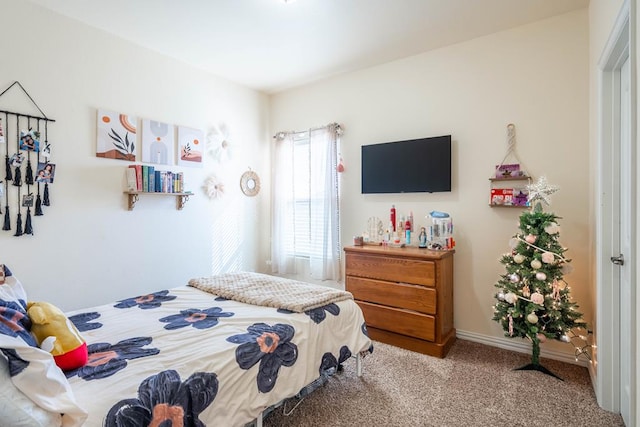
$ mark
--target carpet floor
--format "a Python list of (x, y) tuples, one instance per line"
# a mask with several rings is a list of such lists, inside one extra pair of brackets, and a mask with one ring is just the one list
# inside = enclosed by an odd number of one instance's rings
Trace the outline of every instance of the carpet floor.
[[(344, 364), (344, 370), (331, 377), (328, 382), (300, 402), (292, 399), (270, 413), (264, 418), (263, 427), (308, 426), (422, 426), (426, 427), (481, 426), (511, 427), (530, 426), (607, 426), (624, 426), (621, 416), (601, 409), (597, 403), (588, 371), (585, 367), (542, 358), (540, 363), (564, 381), (537, 371), (513, 370), (530, 362), (528, 355), (458, 339), (445, 359), (436, 358), (374, 341), (374, 352), (363, 359), (363, 376), (358, 378), (355, 371), (355, 360), (351, 359)], [(284, 414), (294, 408), (290, 415)]]

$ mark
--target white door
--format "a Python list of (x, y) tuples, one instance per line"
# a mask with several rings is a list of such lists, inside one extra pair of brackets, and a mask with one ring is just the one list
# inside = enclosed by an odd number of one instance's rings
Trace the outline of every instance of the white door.
[(620, 192), (619, 197), (620, 255), (611, 260), (619, 267), (620, 300), (620, 410), (626, 425), (630, 427), (630, 405), (631, 399), (630, 383), (631, 379), (630, 360), (631, 349), (630, 345), (632, 341), (631, 332), (631, 306), (632, 302), (630, 257), (631, 251), (631, 202), (633, 198), (631, 191), (631, 177), (632, 159), (630, 123), (631, 116), (630, 75), (629, 59), (627, 58), (620, 70), (620, 147), (619, 172)]

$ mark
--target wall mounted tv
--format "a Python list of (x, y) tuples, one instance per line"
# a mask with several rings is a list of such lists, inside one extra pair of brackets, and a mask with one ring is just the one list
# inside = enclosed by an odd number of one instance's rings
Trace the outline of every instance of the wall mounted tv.
[(362, 194), (389, 193), (444, 192), (451, 192), (451, 135), (441, 136), (368, 145), (361, 146), (362, 172)]

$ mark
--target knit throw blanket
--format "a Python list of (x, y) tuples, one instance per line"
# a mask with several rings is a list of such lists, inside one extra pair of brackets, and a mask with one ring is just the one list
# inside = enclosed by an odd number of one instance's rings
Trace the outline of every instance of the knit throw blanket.
[(189, 286), (229, 299), (250, 304), (284, 309), (300, 313), (333, 303), (353, 298), (351, 293), (319, 285), (252, 272), (238, 272), (217, 275), (210, 277), (194, 278), (189, 281)]

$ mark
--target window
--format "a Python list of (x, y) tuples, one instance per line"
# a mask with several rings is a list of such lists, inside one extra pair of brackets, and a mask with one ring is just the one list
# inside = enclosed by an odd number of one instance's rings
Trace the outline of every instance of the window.
[(337, 159), (337, 132), (335, 127), (328, 126), (322, 128), (301, 132), (282, 133), (277, 140), (274, 161), (272, 261), (272, 272), (286, 274), (295, 273), (295, 258), (307, 258), (313, 278), (340, 280), (340, 258), (338, 198)]

